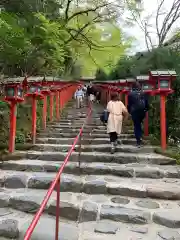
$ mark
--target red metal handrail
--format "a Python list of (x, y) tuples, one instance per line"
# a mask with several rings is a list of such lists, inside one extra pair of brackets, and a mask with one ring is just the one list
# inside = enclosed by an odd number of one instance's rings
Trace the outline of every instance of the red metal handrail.
[(60, 177), (76, 145), (78, 141), (80, 136), (81, 136), (85, 125), (90, 115), (92, 110), (90, 106), (89, 108), (87, 117), (82, 126), (72, 145), (70, 150), (69, 150), (65, 159), (55, 178), (51, 184), (51, 185), (43, 201), (42, 202), (40, 207), (38, 211), (34, 217), (30, 225), (25, 234), (24, 239), (25, 240), (29, 240), (40, 218), (46, 206), (48, 201), (51, 196), (53, 191), (55, 188), (56, 187), (57, 194), (56, 211), (56, 225), (55, 240), (58, 240), (59, 230), (59, 212), (60, 194)]

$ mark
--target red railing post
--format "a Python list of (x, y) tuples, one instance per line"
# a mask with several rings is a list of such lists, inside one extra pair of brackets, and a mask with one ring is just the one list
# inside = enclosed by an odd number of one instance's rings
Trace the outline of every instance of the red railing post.
[(48, 96), (44, 95), (43, 102), (43, 118), (42, 116), (43, 120), (43, 128), (45, 131), (46, 127), (47, 115), (47, 97)]
[(166, 132), (166, 105), (165, 107), (166, 103), (166, 96), (163, 94), (161, 94), (160, 97), (160, 118), (161, 134), (161, 146), (162, 150), (166, 150), (167, 145), (166, 142), (166, 137), (167, 139)]
[(61, 91), (59, 91), (59, 106), (60, 116), (61, 114), (62, 108), (61, 103), (62, 99), (61, 101), (62, 94), (61, 96)]
[(32, 98), (32, 141), (34, 145), (36, 141), (36, 123), (37, 115), (36, 111), (37, 105), (36, 96), (33, 95)]
[(50, 121), (53, 121), (53, 117), (54, 111), (53, 113), (54, 109), (54, 97), (53, 93), (51, 93), (50, 98)]
[(59, 99), (59, 94), (57, 90), (56, 93), (56, 117), (58, 121), (59, 119), (59, 100), (58, 97)]
[(62, 91), (62, 97), (61, 95), (62, 101), (62, 110), (64, 107), (64, 99), (65, 101), (64, 96), (64, 88)]
[(10, 136), (9, 141), (9, 151), (10, 153), (14, 152), (15, 148), (15, 144), (16, 130), (16, 116), (17, 108), (15, 100), (14, 102), (13, 100), (10, 104), (10, 134), (9, 138)]
[(60, 209), (60, 177), (59, 180), (57, 182), (56, 189), (57, 193), (56, 208), (56, 223), (55, 236), (55, 240), (59, 240), (59, 223)]

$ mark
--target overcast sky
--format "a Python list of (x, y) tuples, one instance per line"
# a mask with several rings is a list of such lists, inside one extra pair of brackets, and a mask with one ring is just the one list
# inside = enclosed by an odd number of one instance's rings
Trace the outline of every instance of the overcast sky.
[[(138, 24), (137, 24), (133, 27), (123, 27), (124, 30), (127, 35), (130, 36), (136, 37), (137, 40), (133, 42), (133, 45), (132, 52), (137, 52), (142, 51), (147, 49), (145, 43), (144, 39), (144, 35), (142, 31), (138, 26)], [(157, 1), (159, 0), (143, 0), (144, 9), (143, 16), (145, 16), (149, 15), (153, 13), (155, 14), (157, 9)], [(172, 5), (173, 0), (165, 0), (164, 7), (164, 11), (168, 11)], [(173, 31), (173, 30), (177, 29), (178, 26), (180, 26), (180, 21), (178, 21), (175, 25), (171, 31), (172, 33)], [(154, 34), (152, 34), (153, 41), (155, 44), (156, 40), (156, 35)], [(154, 23), (155, 17), (152, 17), (151, 20), (152, 26)], [(160, 21), (162, 24), (162, 19)]]

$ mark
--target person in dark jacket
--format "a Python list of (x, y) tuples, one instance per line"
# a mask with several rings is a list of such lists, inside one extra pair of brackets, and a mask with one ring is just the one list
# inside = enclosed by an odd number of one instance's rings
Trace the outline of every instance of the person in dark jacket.
[(144, 93), (143, 93), (141, 89), (141, 84), (140, 86), (139, 82), (135, 82), (132, 87), (132, 91), (129, 93), (128, 98), (128, 107), (127, 105), (128, 111), (131, 115), (134, 126), (134, 132), (138, 148), (139, 147), (142, 145), (142, 124), (144, 119), (146, 115), (146, 113), (149, 109), (148, 96)]

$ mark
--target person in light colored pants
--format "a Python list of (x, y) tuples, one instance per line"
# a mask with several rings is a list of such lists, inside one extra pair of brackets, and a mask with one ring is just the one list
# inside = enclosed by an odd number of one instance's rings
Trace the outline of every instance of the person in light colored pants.
[(74, 97), (76, 100), (76, 106), (77, 108), (81, 108), (82, 106), (82, 105), (84, 94), (81, 87), (78, 87), (77, 91), (75, 92)]
[(81, 108), (82, 107), (83, 97), (81, 96), (77, 96), (76, 99), (76, 106), (77, 108)]

